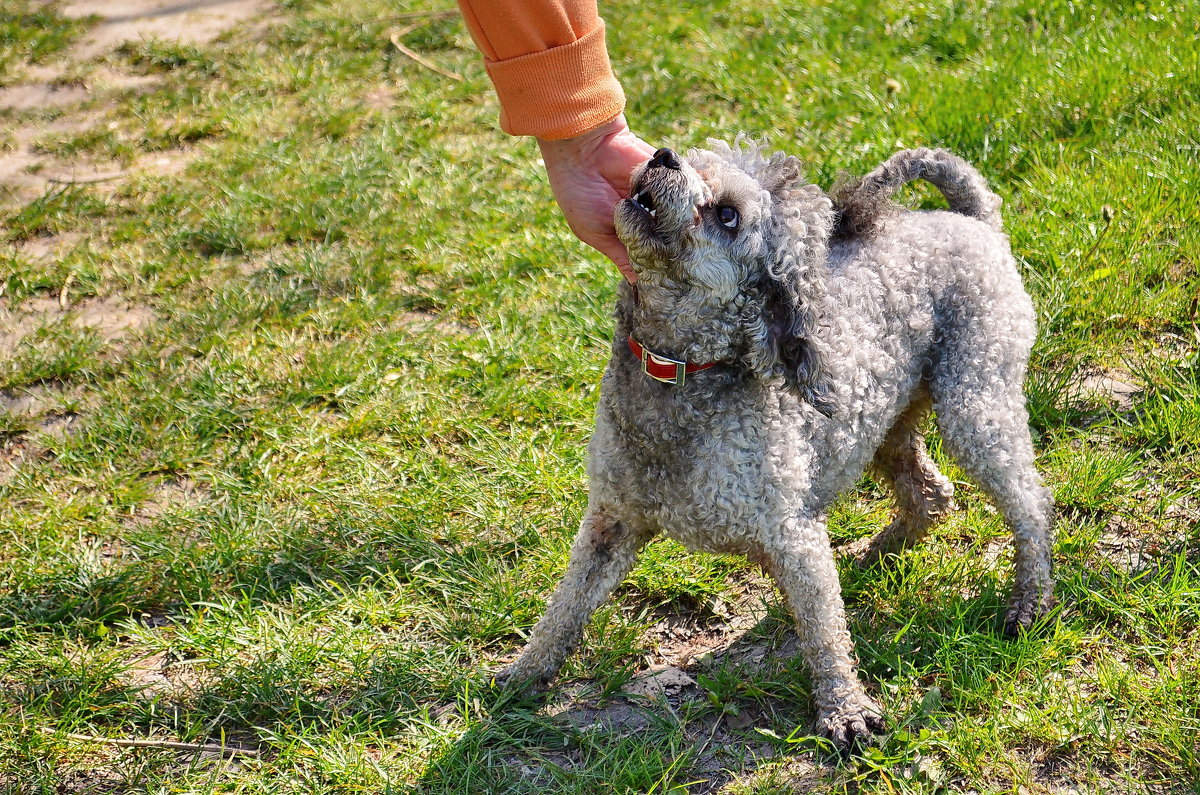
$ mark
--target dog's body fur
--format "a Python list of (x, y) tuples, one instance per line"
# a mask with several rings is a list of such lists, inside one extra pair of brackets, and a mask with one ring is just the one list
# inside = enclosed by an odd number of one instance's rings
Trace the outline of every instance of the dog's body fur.
[[(825, 510), (872, 465), (896, 496), (897, 519), (861, 552), (866, 560), (919, 540), (951, 506), (951, 487), (927, 455), (919, 425), (933, 404), (946, 449), (995, 500), (1015, 533), (1016, 583), (1005, 627), (1011, 632), (1027, 626), (1050, 606), (1052, 586), (1049, 551), (1050, 498), (1035, 469), (1021, 384), (1035, 332), (1034, 314), (999, 225), (998, 202), (972, 168), (945, 152), (901, 152), (875, 173), (837, 192), (841, 223), (823, 192), (800, 183), (794, 160), (762, 157), (755, 146), (690, 153), (688, 164), (646, 166), (633, 177), (655, 212), (625, 202), (616, 219), (639, 274), (640, 302), (627, 284), (621, 288), (612, 358), (604, 376), (589, 461), (590, 500), (565, 576), (521, 656), (504, 675), (512, 682), (546, 684), (580, 640), (586, 621), (628, 572), (645, 542), (661, 531), (694, 549), (742, 554), (762, 563), (779, 584), (797, 621), (803, 654), (814, 676), (819, 728), (843, 747), (881, 727), (879, 710), (858, 681), (833, 555), (825, 527)], [(675, 387), (649, 379), (626, 345), (631, 332), (648, 349), (682, 359), (720, 363)], [(898, 185), (917, 176), (932, 180), (948, 194), (952, 208), (971, 212), (899, 212), (883, 204)], [(745, 224), (731, 236), (708, 221), (710, 208), (736, 205)]]

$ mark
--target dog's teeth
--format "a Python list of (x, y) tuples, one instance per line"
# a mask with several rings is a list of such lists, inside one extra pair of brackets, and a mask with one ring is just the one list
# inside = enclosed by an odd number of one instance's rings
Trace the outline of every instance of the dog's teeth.
[(648, 211), (651, 218), (656, 218), (657, 214), (657, 210), (656, 209)]

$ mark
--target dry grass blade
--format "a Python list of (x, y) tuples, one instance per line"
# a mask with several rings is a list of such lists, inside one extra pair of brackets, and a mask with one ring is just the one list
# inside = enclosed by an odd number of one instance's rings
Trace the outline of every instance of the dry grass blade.
[(444, 19), (458, 16), (461, 13), (456, 9), (442, 9), (435, 10), (403, 12), (391, 16), (390, 19), (396, 21), (412, 19), (418, 19), (431, 21), (440, 19)]
[(440, 67), (405, 45), (400, 38), (425, 23), (425, 19), (421, 21), (408, 26), (390, 35), (390, 42), (396, 49), (420, 65), (436, 73), (456, 81), (462, 81), (462, 76), (444, 69)]
[(65, 311), (69, 302), (69, 288), (75, 276), (74, 272), (71, 272), (65, 279), (59, 293), (59, 308)]
[[(72, 733), (66, 733), (66, 738), (80, 742), (87, 742), (126, 748), (154, 748), (218, 754), (230, 756), (259, 757), (259, 750), (249, 749), (213, 744), (199, 744), (150, 738), (140, 739), (112, 738)], [(44, 734), (56, 734), (52, 729), (42, 728)]]
[(120, 179), (127, 175), (128, 171), (120, 171), (112, 173), (78, 177), (70, 176), (47, 176), (46, 181), (53, 184), (74, 185), (92, 184)]

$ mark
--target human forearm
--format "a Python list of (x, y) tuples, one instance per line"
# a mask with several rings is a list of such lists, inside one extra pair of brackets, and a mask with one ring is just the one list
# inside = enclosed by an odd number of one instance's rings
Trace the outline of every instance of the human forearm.
[(501, 104), (500, 126), (510, 134), (535, 136), (549, 141), (580, 136), (615, 119), (624, 109), (624, 95), (609, 65), (603, 21), (598, 16), (594, 0), (458, 0), (472, 37), (481, 51)]

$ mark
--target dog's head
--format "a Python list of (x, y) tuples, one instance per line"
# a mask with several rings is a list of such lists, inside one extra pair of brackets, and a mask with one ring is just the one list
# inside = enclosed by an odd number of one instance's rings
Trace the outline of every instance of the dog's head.
[(823, 358), (818, 311), (824, 298), (827, 275), (825, 261), (833, 214), (831, 203), (819, 188), (804, 181), (798, 160), (781, 154), (764, 157), (760, 146), (739, 137), (733, 146), (710, 140), (710, 150), (691, 150), (686, 159), (664, 148), (632, 174), (630, 197), (619, 204), (615, 213), (616, 232), (629, 251), (642, 299), (634, 314), (635, 330), (647, 340), (696, 360), (740, 362), (759, 376), (780, 376), (804, 398), (827, 415), (832, 409)]

